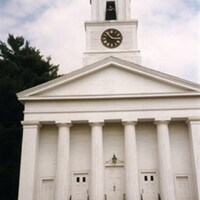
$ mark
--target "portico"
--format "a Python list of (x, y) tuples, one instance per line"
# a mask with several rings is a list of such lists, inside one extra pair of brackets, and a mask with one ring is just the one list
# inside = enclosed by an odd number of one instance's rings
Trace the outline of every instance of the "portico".
[[(85, 188), (85, 197), (92, 199), (105, 199), (112, 196), (112, 194), (107, 194), (109, 186), (113, 188), (113, 193), (120, 187), (121, 194), (114, 198), (117, 199), (129, 199), (140, 200), (142, 195), (144, 199), (149, 195), (150, 195), (151, 199), (156, 199), (158, 195), (164, 199), (176, 199), (174, 182), (175, 174), (172, 164), (172, 158), (171, 154), (172, 148), (170, 142), (169, 124), (177, 123), (176, 121), (169, 119), (157, 118), (153, 120), (148, 119), (144, 120), (138, 119), (130, 120), (115, 120), (99, 120), (77, 121), (65, 120), (52, 122), (51, 126), (47, 121), (37, 122), (41, 126), (37, 126), (35, 121), (24, 121), (24, 126), (28, 126), (35, 127), (35, 135), (44, 134), (42, 127), (55, 126), (57, 130), (56, 134), (57, 140), (57, 160), (55, 178), (53, 178), (54, 185), (51, 189), (55, 191), (55, 199), (79, 199), (76, 195), (74, 190), (79, 188), (72, 188), (72, 181), (81, 182), (81, 179), (88, 183)], [(139, 163), (139, 159), (142, 154), (138, 152), (138, 145), (137, 135), (140, 134), (140, 128), (137, 128), (137, 123), (140, 126), (149, 126), (154, 127), (154, 135), (156, 135), (157, 150), (158, 152), (157, 159), (159, 163), (157, 168), (153, 167), (142, 169)], [(73, 138), (76, 133), (75, 129), (82, 126), (87, 127), (88, 135), (90, 139), (90, 150), (91, 152), (89, 156), (91, 161), (89, 168), (78, 171), (73, 171), (71, 163), (77, 158), (70, 158), (70, 155), (75, 155), (70, 151), (74, 151), (74, 148), (70, 148), (71, 137)], [(106, 159), (104, 155), (109, 152), (105, 152), (106, 147), (104, 142), (110, 134), (108, 128), (114, 131), (121, 125), (121, 137), (123, 137), (124, 144), (119, 148), (123, 149), (121, 154), (113, 150), (113, 155), (115, 155), (118, 161), (113, 162), (112, 158), (112, 154), (110, 154), (110, 161)], [(144, 183), (148, 176), (142, 176), (142, 172), (150, 173), (155, 172), (158, 179), (154, 191), (150, 194), (146, 195), (141, 182), (141, 177), (144, 178)], [(122, 172), (119, 176), (122, 182), (122, 186), (116, 182), (105, 182), (107, 168), (112, 169), (110, 167), (118, 169), (123, 168)], [(38, 144), (41, 141), (36, 141), (38, 142), (33, 144), (35, 149), (33, 157), (38, 158)], [(30, 179), (30, 184), (27, 183), (24, 188), (32, 186), (37, 192), (37, 184)], [(28, 168), (37, 165), (37, 158), (31, 162), (26, 164)], [(24, 152), (24, 157), (34, 147), (30, 146)], [(116, 135), (112, 134), (110, 141), (119, 136), (118, 132)], [(35, 176), (35, 179), (39, 179), (36, 168), (34, 172)], [(186, 120), (177, 122), (183, 126)], [(33, 195), (29, 195), (28, 199), (34, 199), (34, 192)], [(74, 174), (84, 175), (82, 176), (76, 176), (75, 180), (73, 179)], [(197, 153), (193, 145), (189, 147), (194, 150), (196, 155)], [(194, 169), (196, 169), (195, 162), (193, 162)], [(195, 184), (198, 188), (198, 179)], [(192, 172), (188, 177), (192, 178)], [(84, 191), (82, 191), (82, 198), (84, 195)], [(188, 123), (188, 128), (190, 128), (190, 123)], [(80, 151), (80, 156), (83, 156)], [(112, 186), (107, 185), (112, 183)], [(113, 148), (115, 145), (113, 142)], [(27, 172), (28, 177), (29, 172)], [(87, 177), (87, 179), (82, 179)]]

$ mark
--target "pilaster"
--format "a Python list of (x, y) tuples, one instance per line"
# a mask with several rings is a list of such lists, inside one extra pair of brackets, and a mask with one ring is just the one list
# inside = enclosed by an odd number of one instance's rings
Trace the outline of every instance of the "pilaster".
[(103, 200), (104, 198), (104, 173), (103, 154), (103, 123), (99, 122), (92, 122), (91, 124), (90, 122), (91, 128), (92, 139), (91, 150), (91, 200)]
[(35, 200), (36, 172), (36, 167), (38, 151), (39, 135), (39, 131), (40, 125), (39, 121), (24, 121), (23, 123), (22, 121), (23, 127), (23, 138), (22, 145), (21, 164), (20, 175), (19, 192), (18, 199), (21, 200)]
[(56, 182), (56, 200), (69, 200), (70, 196), (70, 162), (69, 164), (70, 156), (70, 129), (71, 123), (67, 123), (57, 123), (58, 129), (58, 142), (57, 159), (57, 163)]
[(138, 123), (135, 121), (125, 121), (127, 122), (123, 122), (124, 127), (125, 143), (125, 177), (126, 195), (126, 199), (129, 200), (139, 200), (140, 198), (139, 189), (139, 185), (138, 166), (137, 149), (136, 140), (136, 136), (135, 125)]
[(158, 144), (159, 164), (160, 177), (161, 195), (161, 199), (164, 200), (175, 200), (175, 193), (173, 175), (173, 171), (171, 159), (171, 151), (170, 142), (168, 125), (169, 121), (167, 120), (158, 120), (154, 123), (157, 125), (157, 134)]

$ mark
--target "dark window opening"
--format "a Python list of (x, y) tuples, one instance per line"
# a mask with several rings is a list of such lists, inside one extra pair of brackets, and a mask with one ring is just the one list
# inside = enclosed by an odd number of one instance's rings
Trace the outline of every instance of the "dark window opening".
[(86, 177), (83, 177), (82, 181), (85, 182), (86, 182)]
[(78, 176), (76, 179), (76, 182), (80, 182), (80, 178)]
[(154, 181), (154, 177), (152, 175), (151, 177), (151, 181)]
[(115, 1), (107, 1), (106, 4), (106, 20), (116, 20), (117, 18), (116, 14), (116, 10)]
[(146, 176), (144, 176), (144, 180), (147, 181), (148, 181), (148, 177)]

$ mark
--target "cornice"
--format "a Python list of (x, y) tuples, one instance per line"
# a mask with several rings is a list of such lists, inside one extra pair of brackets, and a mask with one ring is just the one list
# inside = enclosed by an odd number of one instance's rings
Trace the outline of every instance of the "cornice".
[(165, 94), (159, 93), (161, 94), (131, 94), (123, 95), (125, 94), (109, 95), (86, 95), (68, 96), (37, 96), (23, 97), (19, 97), (19, 100), (22, 101), (44, 101), (49, 100), (47, 101), (62, 100), (80, 100), (105, 99), (134, 99), (147, 98), (145, 99), (152, 98), (167, 98), (192, 97), (200, 97), (200, 93), (173, 93)]
[(86, 21), (85, 23), (85, 27), (88, 26), (92, 27), (93, 26), (102, 26), (100, 27), (107, 26), (115, 26), (120, 24), (121, 25), (136, 25), (137, 27), (138, 23), (138, 20), (136, 19), (132, 19), (134, 20), (124, 20), (118, 21), (114, 20), (108, 21)]

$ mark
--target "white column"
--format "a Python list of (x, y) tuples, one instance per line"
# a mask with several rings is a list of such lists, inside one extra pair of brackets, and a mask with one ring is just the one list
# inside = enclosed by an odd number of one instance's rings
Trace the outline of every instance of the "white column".
[(197, 199), (200, 199), (200, 118), (196, 119), (195, 118), (193, 119), (189, 119), (188, 121), (189, 129), (189, 133), (191, 142), (192, 154), (193, 162), (194, 174), (196, 185), (196, 193)]
[(90, 192), (91, 196), (91, 200), (103, 200), (104, 198), (104, 173), (103, 154), (103, 123), (99, 122), (92, 122), (94, 123), (90, 123), (91, 127), (91, 132), (92, 136), (91, 147), (91, 190)]
[(70, 157), (70, 129), (71, 123), (58, 123), (58, 142), (57, 159), (57, 163), (56, 182), (56, 200), (69, 200), (70, 196), (70, 165), (69, 161)]
[(39, 130), (39, 122), (37, 121), (25, 121), (21, 124), (23, 124), (23, 138), (22, 145), (21, 162), (20, 177), (19, 192), (18, 199), (21, 200), (34, 200), (36, 199), (35, 195), (36, 167), (38, 151)]
[(130, 122), (125, 122), (123, 123), (124, 127), (125, 141), (125, 176), (126, 196), (126, 200), (140, 200), (139, 185), (138, 166), (137, 150), (136, 139), (136, 135), (135, 126), (137, 122), (135, 121), (128, 121)]
[(160, 177), (161, 195), (161, 199), (164, 200), (175, 200), (175, 193), (173, 175), (173, 171), (171, 159), (171, 153), (170, 142), (168, 125), (169, 121), (165, 120), (161, 120), (163, 121), (156, 121), (155, 123), (157, 126), (157, 134), (158, 144), (159, 164)]

